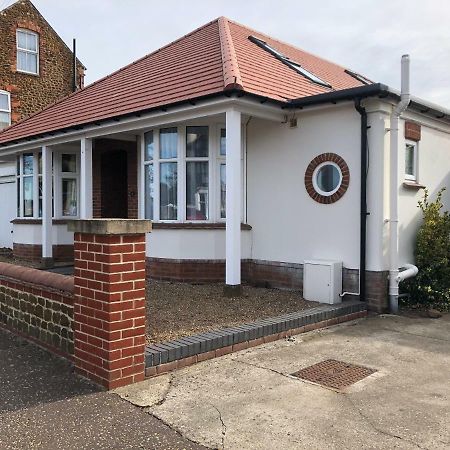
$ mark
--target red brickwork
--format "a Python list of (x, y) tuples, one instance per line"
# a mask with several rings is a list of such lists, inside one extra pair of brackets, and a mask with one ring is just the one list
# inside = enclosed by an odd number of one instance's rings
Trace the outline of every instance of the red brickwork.
[(74, 316), (75, 328), (74, 332), (75, 364), (78, 372), (110, 389), (144, 380), (145, 325), (146, 320), (145, 307), (145, 234), (127, 235), (94, 235), (75, 232), (75, 291)]
[(413, 122), (408, 122), (408, 120), (405, 124), (404, 134), (405, 138), (411, 140), (416, 141), (420, 141), (421, 139), (421, 125), (417, 124)]
[[(39, 244), (27, 244), (13, 243), (13, 253), (15, 257), (23, 260), (36, 262), (41, 261), (42, 257), (42, 246)], [(53, 257), (54, 261), (59, 262), (72, 262), (74, 258), (74, 249), (73, 245), (53, 245)]]

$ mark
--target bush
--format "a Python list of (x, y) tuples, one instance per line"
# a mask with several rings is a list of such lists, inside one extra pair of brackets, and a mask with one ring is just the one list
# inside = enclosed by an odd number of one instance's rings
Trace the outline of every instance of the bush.
[(434, 307), (443, 310), (450, 310), (450, 216), (448, 211), (443, 212), (442, 194), (446, 188), (442, 188), (438, 193), (435, 201), (430, 203), (428, 191), (426, 189), (423, 200), (419, 201), (418, 206), (423, 212), (423, 222), (418, 232), (415, 247), (415, 254), (416, 264), (419, 270), (417, 276), (407, 280), (401, 285), (402, 290), (410, 294), (408, 304), (416, 306)]

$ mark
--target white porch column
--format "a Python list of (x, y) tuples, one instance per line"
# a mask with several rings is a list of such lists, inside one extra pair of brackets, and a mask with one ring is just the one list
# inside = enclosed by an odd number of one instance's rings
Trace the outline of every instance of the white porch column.
[(241, 140), (241, 112), (231, 109), (226, 111), (226, 205), (226, 281), (225, 294), (229, 296), (239, 295), (241, 290), (241, 228), (242, 194)]
[(93, 214), (92, 180), (92, 139), (82, 138), (81, 141), (80, 164), (80, 219), (88, 219), (92, 218)]
[(52, 151), (50, 147), (44, 146), (42, 148), (42, 261), (45, 266), (52, 266), (53, 254), (52, 248), (53, 244), (52, 235), (52, 184), (53, 180), (52, 167)]

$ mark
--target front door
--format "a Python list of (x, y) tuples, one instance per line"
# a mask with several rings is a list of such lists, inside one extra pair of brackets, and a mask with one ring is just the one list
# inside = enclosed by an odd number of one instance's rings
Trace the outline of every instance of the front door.
[(101, 218), (128, 218), (128, 177), (127, 152), (123, 150), (113, 151), (103, 153), (101, 157)]

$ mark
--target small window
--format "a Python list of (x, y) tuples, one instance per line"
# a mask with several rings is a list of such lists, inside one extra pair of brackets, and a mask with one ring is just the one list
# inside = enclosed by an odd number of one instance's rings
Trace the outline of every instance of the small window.
[(407, 142), (405, 148), (405, 180), (417, 181), (417, 143), (413, 142)]
[(254, 36), (249, 36), (249, 40), (268, 52), (269, 53), (289, 67), (306, 78), (315, 83), (321, 85), (325, 87), (331, 88), (331, 85), (318, 77), (314, 74), (300, 65), (299, 63), (293, 61), (288, 57), (270, 45), (266, 42)]
[(74, 217), (78, 216), (78, 200), (79, 196), (78, 191), (78, 170), (77, 155), (72, 153), (61, 155), (61, 189), (62, 195), (61, 199), (62, 205), (62, 217)]
[(340, 167), (333, 162), (329, 161), (321, 164), (316, 168), (313, 177), (313, 182), (315, 190), (321, 195), (326, 196), (330, 196), (334, 194), (339, 188), (341, 184), (342, 180), (342, 173)]
[(0, 129), (2, 129), (8, 127), (11, 123), (11, 110), (10, 93), (6, 91), (0, 91)]
[(37, 75), (39, 72), (39, 35), (28, 30), (17, 30), (16, 38), (17, 50), (17, 71)]

